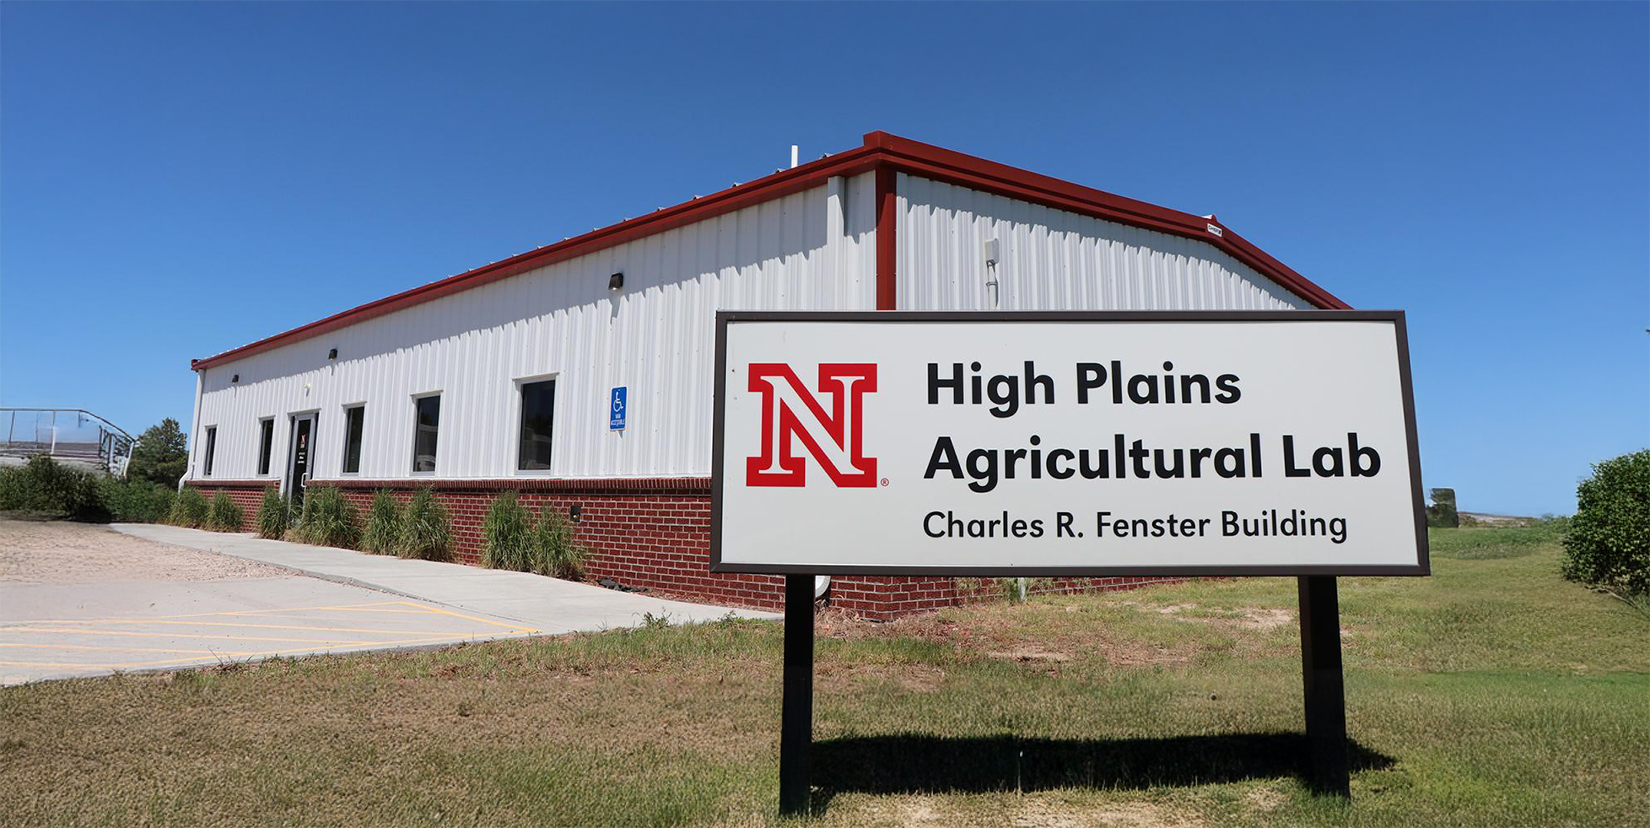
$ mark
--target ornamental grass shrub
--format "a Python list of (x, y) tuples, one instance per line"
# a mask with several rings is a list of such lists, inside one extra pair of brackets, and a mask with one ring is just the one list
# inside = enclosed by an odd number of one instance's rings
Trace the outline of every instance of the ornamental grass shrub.
[(381, 489), (376, 491), (369, 508), (365, 527), (361, 536), (360, 547), (362, 551), (384, 555), (396, 555), (403, 521), (403, 513), (400, 505), (388, 490)]
[(192, 487), (185, 487), (174, 500), (168, 522), (177, 526), (191, 528), (201, 528), (208, 517), (208, 502), (199, 490)]
[(203, 523), (203, 528), (219, 532), (241, 532), (244, 520), (243, 510), (230, 497), (226, 491), (219, 490), (210, 501), (206, 517)]
[(341, 490), (333, 486), (311, 486), (307, 490), (297, 528), (300, 536), (304, 542), (309, 544), (354, 549), (360, 538), (359, 510), (345, 498)]
[(451, 536), (451, 525), (445, 510), (437, 500), (429, 488), (419, 488), (405, 508), (397, 544), (397, 553), (400, 557), (442, 561), (450, 560)]
[(531, 513), (521, 505), (516, 492), (507, 491), (494, 498), (484, 520), (484, 544), (482, 554), (482, 564), (487, 567), (523, 571), (528, 571), (534, 558), (535, 533)]
[(262, 538), (279, 540), (284, 537), (290, 523), (290, 502), (274, 486), (266, 488), (256, 516), (257, 534)]
[(574, 580), (582, 578), (586, 556), (585, 550), (576, 541), (571, 528), (559, 512), (552, 507), (546, 506), (541, 512), (540, 518), (534, 532), (533, 556), (528, 569), (538, 574)]
[(1578, 486), (1578, 504), (1564, 541), (1565, 555), (1561, 570), (1565, 578), (1612, 591), (1624, 597), (1650, 595), (1650, 449), (1594, 464), (1594, 474)]

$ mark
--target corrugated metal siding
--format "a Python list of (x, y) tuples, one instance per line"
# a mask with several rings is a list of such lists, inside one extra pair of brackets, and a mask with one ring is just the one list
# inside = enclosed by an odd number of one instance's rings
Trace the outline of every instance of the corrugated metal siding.
[[(898, 308), (925, 310), (1037, 309), (1110, 310), (1294, 309), (1312, 306), (1211, 245), (1185, 238), (1110, 222), (901, 173), (898, 178), (897, 258)], [(1000, 303), (988, 291), (984, 251), (986, 240), (998, 239)]]
[[(874, 307), (874, 181), (868, 173), (532, 271), (204, 371), (192, 469), (198, 470), (205, 426), (218, 426), (213, 479), (254, 478), (260, 418), (274, 416), (276, 427), (271, 478), (281, 476), (289, 444), (289, 414), (319, 411), (313, 477), (338, 478), (343, 462), (343, 408), (366, 403), (361, 478), (411, 478), (414, 395), (443, 393), (436, 478), (515, 477), (520, 378), (557, 377), (553, 477), (701, 476), (710, 474), (714, 313), (718, 309), (849, 309)], [(627, 385), (630, 409), (626, 431), (609, 432), (606, 411), (611, 387)], [(624, 291), (606, 290), (609, 273), (625, 272)], [(325, 359), (329, 348), (339, 349), (336, 362)]]

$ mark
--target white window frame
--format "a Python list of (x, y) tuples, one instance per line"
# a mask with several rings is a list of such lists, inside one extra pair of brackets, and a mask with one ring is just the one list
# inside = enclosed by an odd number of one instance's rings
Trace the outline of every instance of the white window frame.
[[(341, 477), (360, 477), (359, 469), (353, 472), (344, 470), (348, 461), (349, 419), (349, 414), (352, 409), (362, 408), (362, 452), (361, 465), (365, 465), (366, 426), (365, 415), (366, 401), (341, 404), (340, 409), (340, 420), (342, 427), (341, 438), (339, 442), (341, 449), (339, 473)], [(414, 412), (415, 422), (415, 451), (416, 449), (416, 403)]]
[[(562, 410), (564, 397), (561, 379), (562, 371), (514, 378), (511, 429), (512, 438), (509, 442), (508, 466), (512, 471), (512, 476), (535, 478), (558, 477), (560, 473), (557, 467), (561, 461), (561, 453), (554, 448), (565, 443), (562, 437), (563, 425)], [(552, 413), (552, 460), (550, 469), (519, 469), (519, 462), (521, 421), (524, 414), (522, 395), (524, 385), (548, 380), (556, 381), (557, 391)]]
[[(276, 416), (271, 415), (257, 418), (257, 442), (255, 446), (255, 453), (252, 476), (256, 478), (268, 478), (277, 476), (273, 451), (276, 438), (275, 427)], [(263, 460), (263, 428), (265, 423), (269, 423), (270, 427), (268, 467), (266, 471), (259, 471), (258, 466)]]
[(416, 471), (419, 430), (418, 415), (418, 403), (423, 399), (431, 397), (444, 397), (444, 390), (434, 390), (410, 395), (412, 428), (409, 462), (409, 474), (414, 477), (433, 478), (437, 476), (440, 470), (439, 451), (440, 440), (439, 435), (441, 426), (438, 419), (437, 430), (437, 443), (436, 468), (430, 471)]
[(216, 445), (216, 439), (218, 431), (218, 424), (203, 425), (202, 438), (199, 448), (201, 452), (200, 456), (202, 477), (213, 477), (213, 469), (215, 465)]

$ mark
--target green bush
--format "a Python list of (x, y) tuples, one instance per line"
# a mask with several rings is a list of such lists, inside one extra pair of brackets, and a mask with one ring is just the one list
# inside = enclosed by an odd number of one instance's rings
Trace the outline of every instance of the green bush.
[(146, 480), (104, 478), (99, 481), (100, 495), (113, 521), (135, 523), (159, 523), (168, 519), (177, 494), (175, 490)]
[(359, 510), (345, 498), (341, 490), (333, 486), (310, 486), (307, 490), (298, 527), (299, 536), (304, 542), (317, 545), (347, 548), (356, 548), (360, 538)]
[(198, 489), (191, 487), (185, 487), (174, 500), (168, 522), (178, 526), (190, 528), (199, 528), (206, 522), (208, 511), (208, 502)]
[(1611, 590), (1623, 596), (1650, 595), (1650, 449), (1595, 464), (1593, 475), (1578, 486), (1578, 507), (1564, 542), (1565, 554), (1562, 571), (1567, 579)]
[(24, 469), (20, 467), (0, 467), (0, 511), (17, 511), (22, 509), (27, 489), (25, 483)]
[(568, 579), (582, 578), (585, 561), (585, 550), (576, 543), (572, 530), (558, 510), (547, 505), (541, 512), (540, 519), (534, 533), (533, 558), (528, 569), (539, 574)]
[(442, 561), (450, 559), (451, 527), (446, 513), (429, 488), (419, 488), (406, 507), (397, 544), (397, 553), (400, 557)]
[(389, 491), (380, 489), (375, 494), (369, 509), (366, 526), (361, 538), (360, 547), (362, 551), (377, 554), (395, 554), (398, 546), (403, 517), (400, 505)]
[(266, 487), (256, 517), (258, 537), (269, 539), (280, 539), (284, 536), (290, 521), (290, 503), (279, 491), (277, 487)]
[(97, 475), (58, 463), (42, 454), (30, 458), (24, 466), (0, 469), (0, 510), (20, 510), (62, 516), (82, 520), (108, 520), (108, 514)]
[(535, 538), (531, 514), (521, 505), (515, 492), (509, 491), (501, 494), (493, 500), (484, 521), (484, 543), (482, 559), (483, 566), (521, 571), (528, 570), (532, 561)]
[(210, 502), (203, 528), (219, 532), (241, 532), (244, 521), (244, 512), (231, 498), (226, 491), (218, 490)]

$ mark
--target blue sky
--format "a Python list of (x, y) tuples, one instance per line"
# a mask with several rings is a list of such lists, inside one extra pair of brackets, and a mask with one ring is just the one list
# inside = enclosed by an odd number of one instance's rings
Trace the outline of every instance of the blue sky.
[(783, 167), (794, 142), (807, 158), (857, 145), (876, 128), (1221, 220), (1355, 306), (1408, 311), (1425, 484), (1456, 487), (1464, 510), (1567, 513), (1590, 463), (1650, 445), (1650, 9), (1645, 3), (1542, 4), (650, 5), (454, 4), (38, 4), (0, 3), (0, 405), (85, 407), (135, 431), (168, 416), (187, 422), (194, 392), (188, 362), (373, 299)]

